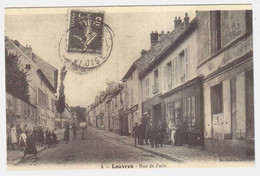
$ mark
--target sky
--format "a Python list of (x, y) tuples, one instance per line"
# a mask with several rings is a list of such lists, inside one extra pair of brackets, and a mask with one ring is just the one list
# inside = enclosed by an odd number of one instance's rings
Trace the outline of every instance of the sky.
[[(119, 82), (130, 67), (133, 62), (140, 57), (142, 49), (150, 50), (150, 34), (152, 31), (165, 32), (174, 30), (174, 20), (175, 16), (180, 16), (182, 20), (187, 11), (192, 20), (195, 16), (195, 10), (184, 8), (151, 6), (146, 8), (138, 7), (113, 7), (93, 8), (85, 7), (80, 9), (93, 10), (100, 10), (105, 12), (104, 22), (110, 26), (115, 34), (113, 39), (114, 41), (112, 52), (106, 63), (102, 65), (99, 69), (93, 71), (87, 74), (79, 74), (73, 73), (69, 69), (64, 82), (66, 101), (70, 106), (87, 106), (91, 104), (100, 90), (105, 90), (106, 86), (106, 82), (111, 81)], [(63, 8), (38, 8), (30, 9), (5, 9), (5, 35), (14, 40), (18, 40), (23, 45), (31, 45), (33, 52), (52, 65), (60, 71), (63, 65), (58, 56), (58, 46), (60, 39), (67, 29), (67, 9)]]

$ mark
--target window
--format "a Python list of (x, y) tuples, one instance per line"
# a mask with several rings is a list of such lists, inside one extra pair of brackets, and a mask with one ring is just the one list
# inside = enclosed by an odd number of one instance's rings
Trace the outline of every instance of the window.
[(190, 66), (189, 61), (190, 63), (189, 59), (190, 61), (189, 56), (189, 47), (187, 47), (186, 49), (185, 47), (184, 54), (185, 59), (184, 64), (184, 68), (185, 72), (184, 70), (185, 76), (185, 81), (189, 79), (189, 69), (190, 71), (189, 64)]
[(123, 105), (122, 92), (120, 94), (120, 101), (121, 105)]
[(154, 84), (152, 88), (152, 91), (155, 95), (158, 91), (159, 93), (159, 76), (158, 69), (154, 71)]
[(252, 10), (246, 10), (246, 31), (252, 31)]
[(216, 19), (217, 33), (217, 50), (220, 50), (221, 48), (221, 16), (219, 15), (221, 15), (219, 10), (217, 11), (216, 12)]
[(180, 78), (179, 76), (179, 81), (177, 82), (182, 83), (186, 82), (185, 81), (185, 63), (184, 50), (180, 53), (179, 54), (178, 61), (179, 67), (180, 69), (179, 74)]
[(114, 111), (114, 103), (113, 98), (111, 101), (112, 111)]
[(131, 105), (133, 105), (133, 89), (131, 89)]
[(154, 82), (155, 84), (159, 82), (159, 80), (158, 69), (154, 71)]
[(221, 49), (221, 11), (211, 11), (210, 14), (210, 27), (211, 47), (211, 54), (213, 54), (217, 52), (217, 51)]
[(117, 96), (115, 96), (115, 109), (117, 106)]
[(39, 87), (38, 89), (38, 103), (43, 106), (46, 107), (46, 95)]
[(144, 82), (144, 97), (147, 98), (149, 97), (149, 78), (146, 78)]
[(55, 100), (53, 99), (51, 99), (51, 108), (53, 112), (55, 109)]
[(219, 84), (212, 87), (211, 88), (211, 110), (212, 114), (218, 114), (223, 112), (223, 88), (222, 83)]
[(26, 64), (25, 68), (26, 70), (30, 70), (31, 69), (31, 65), (30, 64)]
[(47, 104), (47, 108), (49, 108), (49, 97), (47, 93), (47, 101), (46, 99)]
[(173, 86), (176, 86), (178, 83), (178, 64), (177, 66), (178, 59), (176, 56), (172, 63), (174, 64), (172, 64), (173, 72), (173, 80), (172, 83), (173, 81)]

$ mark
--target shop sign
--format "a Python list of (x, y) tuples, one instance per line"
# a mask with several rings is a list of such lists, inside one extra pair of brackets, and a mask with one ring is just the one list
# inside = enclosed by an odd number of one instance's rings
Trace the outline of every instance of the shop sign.
[(138, 110), (138, 104), (137, 104), (129, 109), (131, 110), (129, 111), (134, 112)]

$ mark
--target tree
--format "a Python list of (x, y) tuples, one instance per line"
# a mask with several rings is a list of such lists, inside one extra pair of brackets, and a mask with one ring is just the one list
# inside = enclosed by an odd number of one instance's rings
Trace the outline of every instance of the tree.
[(6, 48), (5, 51), (5, 59), (6, 79), (6, 91), (19, 98), (23, 100), (24, 101), (29, 103), (30, 96), (29, 93), (29, 86), (27, 78), (28, 74), (28, 73), (23, 70), (19, 61), (19, 56), (13, 53), (9, 53)]
[(64, 65), (61, 71), (60, 78), (60, 82), (59, 97), (56, 109), (57, 109), (57, 112), (60, 113), (60, 124), (62, 128), (62, 118), (61, 114), (64, 112), (65, 108), (65, 97), (64, 88), (65, 90), (64, 82), (63, 84), (67, 71), (65, 66)]
[(71, 111), (76, 113), (78, 123), (79, 122), (86, 122), (86, 108), (84, 107), (77, 106), (75, 107), (71, 107)]

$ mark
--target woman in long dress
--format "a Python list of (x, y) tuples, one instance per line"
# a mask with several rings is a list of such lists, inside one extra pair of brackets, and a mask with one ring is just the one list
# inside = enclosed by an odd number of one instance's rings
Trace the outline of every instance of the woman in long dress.
[(33, 134), (31, 130), (28, 132), (28, 136), (26, 140), (26, 147), (24, 151), (24, 154), (22, 158), (23, 160), (25, 156), (29, 154), (33, 154), (37, 160), (38, 159), (40, 158), (38, 157), (37, 156), (36, 141), (37, 139), (35, 135)]
[(175, 137), (176, 129), (176, 125), (174, 121), (174, 119), (171, 119), (169, 122), (169, 128), (170, 134), (171, 146), (173, 146), (175, 142)]
[(23, 132), (25, 131), (22, 131), (20, 137), (20, 147), (22, 151), (24, 150), (23, 147), (26, 147), (26, 139), (27, 137), (25, 133)]
[(14, 150), (14, 145), (17, 144), (17, 134), (16, 129), (14, 125), (14, 124), (11, 125), (10, 136), (11, 142), (12, 150)]

